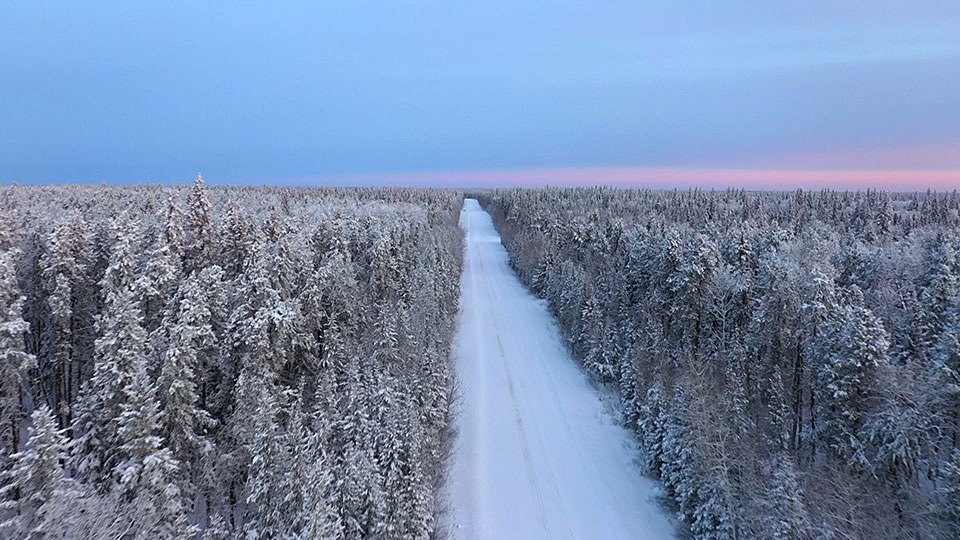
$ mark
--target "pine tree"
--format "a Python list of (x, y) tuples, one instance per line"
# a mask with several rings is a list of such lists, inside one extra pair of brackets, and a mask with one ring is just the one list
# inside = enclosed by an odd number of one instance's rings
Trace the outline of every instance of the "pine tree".
[(345, 537), (340, 517), (336, 513), (329, 500), (330, 486), (334, 481), (327, 467), (326, 458), (321, 455), (317, 462), (309, 470), (302, 485), (312, 487), (308, 492), (309, 496), (305, 502), (306, 522), (299, 537), (305, 540), (319, 538), (337, 540)]
[(584, 366), (599, 375), (604, 381), (615, 380), (614, 363), (610, 356), (615, 354), (610, 343), (602, 309), (599, 300), (595, 292), (586, 294), (581, 316), (581, 329), (576, 337), (575, 343), (579, 345), (585, 352), (584, 357)]
[(407, 411), (400, 405), (395, 408), (395, 419), (387, 422), (384, 430), (386, 451), (380, 461), (380, 467), (384, 476), (384, 492), (387, 498), (385, 529), (386, 536), (400, 538), (428, 538), (434, 528), (433, 497), (428, 483), (424, 475), (423, 466), (425, 462), (422, 458), (424, 435), (420, 422), (415, 417), (415, 411)]
[(383, 477), (373, 452), (376, 447), (374, 426), (368, 401), (372, 389), (361, 373), (357, 362), (349, 362), (348, 366), (346, 390), (347, 396), (342, 420), (339, 427), (342, 436), (343, 452), (338, 474), (339, 509), (346, 538), (382, 535), (387, 510), (383, 487)]
[(943, 331), (931, 354), (932, 361), (928, 371), (929, 377), (937, 381), (930, 386), (936, 390), (934, 394), (941, 398), (944, 417), (954, 420), (945, 429), (944, 438), (948, 440), (949, 445), (954, 448), (960, 447), (960, 298), (944, 313)]
[[(808, 300), (800, 306), (804, 346), (810, 358), (811, 370), (815, 372), (817, 359), (824, 359), (831, 355), (832, 333), (837, 328), (834, 320), (838, 294), (833, 280), (819, 269), (813, 271), (813, 278), (809, 286), (811, 290), (808, 294)], [(811, 387), (810, 394), (811, 405), (808, 416), (809, 424), (797, 428), (798, 447), (809, 448), (811, 460), (816, 450), (817, 439), (816, 434), (818, 415), (817, 395)], [(800, 400), (804, 399), (801, 393)]]
[(259, 242), (253, 252), (246, 271), (240, 280), (238, 289), (239, 305), (234, 309), (229, 326), (233, 342), (232, 346), (234, 354), (239, 357), (239, 367), (266, 376), (272, 380), (277, 377), (288, 360), (290, 339), (286, 339), (291, 328), (292, 313), (286, 309), (278, 291), (273, 286), (264, 245)]
[(886, 234), (890, 232), (896, 219), (896, 215), (894, 211), (891, 197), (889, 192), (883, 192), (881, 203), (877, 211), (876, 218), (876, 224), (881, 233)]
[(136, 274), (134, 259), (137, 246), (133, 223), (122, 215), (114, 224), (116, 243), (100, 284), (104, 301), (104, 308), (97, 326), (99, 336), (95, 343), (96, 360), (93, 377), (85, 384), (80, 396), (77, 413), (73, 425), (75, 438), (72, 442), (72, 468), (81, 478), (104, 482), (116, 464), (115, 458), (118, 441), (119, 420), (125, 398), (125, 389), (132, 384), (136, 364), (149, 355), (148, 337), (143, 326), (143, 316), (135, 286)]
[(394, 369), (395, 365), (401, 361), (399, 346), (399, 325), (397, 307), (382, 304), (377, 315), (373, 340), (373, 357), (378, 363), (378, 368), (387, 370)]
[(326, 256), (310, 280), (310, 284), (303, 295), (304, 301), (302, 312), (320, 314), (320, 316), (308, 319), (307, 331), (311, 323), (315, 325), (314, 330), (320, 336), (315, 369), (319, 371), (331, 369), (342, 372), (351, 344), (354, 340), (356, 330), (363, 320), (362, 304), (357, 301), (360, 295), (353, 267), (348, 258), (348, 254), (335, 250)]
[(39, 510), (39, 520), (35, 530), (38, 538), (49, 539), (69, 539), (80, 538), (92, 540), (110, 540), (135, 537), (135, 522), (139, 516), (134, 516), (117, 492), (100, 493), (70, 478), (61, 480), (60, 486)]
[(202, 540), (229, 540), (232, 536), (228, 525), (222, 517), (218, 514), (214, 514), (210, 519), (201, 537)]
[(290, 474), (303, 480), (295, 483), (293, 508), (288, 508), (288, 514), (294, 514), (289, 520), (294, 524), (292, 528), (297, 538), (309, 539), (314, 538), (343, 538), (342, 526), (332, 504), (333, 492), (333, 479), (326, 448), (326, 438), (329, 427), (322, 411), (312, 422), (306, 422), (311, 418), (302, 411), (302, 402), (298, 402), (292, 415), (289, 433), (292, 460)]
[(915, 339), (913, 352), (917, 360), (928, 361), (944, 332), (950, 307), (960, 301), (960, 258), (951, 244), (941, 240), (928, 256), (926, 263), (928, 269), (920, 290), (919, 301), (923, 309), (918, 313), (914, 331)]

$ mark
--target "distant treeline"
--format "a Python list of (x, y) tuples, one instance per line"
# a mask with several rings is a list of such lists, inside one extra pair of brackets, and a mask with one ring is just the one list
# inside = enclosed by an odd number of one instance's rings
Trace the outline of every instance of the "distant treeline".
[(588, 370), (619, 388), (626, 423), (638, 433), (650, 471), (659, 477), (696, 539), (853, 539), (960, 538), (960, 242), (957, 193), (816, 192), (770, 193), (547, 188), (532, 190), (498, 190), (481, 194), (481, 202), (491, 211), (520, 277), (550, 304), (574, 352)]
[(463, 234), (456, 225), (463, 198), (452, 191), (401, 189), (206, 188), (200, 179), (191, 187), (4, 187), (0, 189), (0, 463), (3, 474), (0, 535), (18, 538), (428, 538), (435, 528), (452, 386), (448, 360), (458, 296)]

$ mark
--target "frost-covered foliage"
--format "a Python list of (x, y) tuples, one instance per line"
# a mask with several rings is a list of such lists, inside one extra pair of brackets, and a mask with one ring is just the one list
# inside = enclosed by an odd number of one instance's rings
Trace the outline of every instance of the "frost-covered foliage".
[(496, 190), (477, 194), (495, 220), (520, 277), (551, 304), (574, 353), (598, 379), (615, 385), (621, 393), (625, 422), (637, 430), (651, 472), (658, 475), (696, 539), (956, 538), (960, 527), (960, 299), (960, 196), (955, 193), (813, 192), (769, 193), (546, 188), (535, 190)]
[(452, 385), (448, 357), (457, 305), (462, 238), (457, 219), (463, 197), (451, 191), (402, 189), (210, 188), (199, 177), (193, 186), (86, 187), (0, 187), (0, 445), (0, 538), (429, 538), (435, 529)]

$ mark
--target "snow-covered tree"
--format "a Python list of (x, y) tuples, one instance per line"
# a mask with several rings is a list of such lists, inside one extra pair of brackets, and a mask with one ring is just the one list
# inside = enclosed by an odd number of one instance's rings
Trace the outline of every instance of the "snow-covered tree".
[(761, 514), (757, 517), (761, 520), (763, 537), (773, 540), (790, 540), (813, 537), (813, 529), (804, 500), (803, 490), (798, 477), (798, 471), (789, 455), (779, 454), (771, 460), (769, 475), (769, 487), (761, 499)]
[(836, 318), (830, 331), (820, 337), (828, 342), (817, 348), (821, 356), (816, 367), (817, 389), (817, 438), (851, 466), (863, 466), (865, 462), (860, 432), (864, 422), (869, 400), (877, 394), (876, 382), (878, 370), (888, 362), (889, 339), (881, 321), (866, 308), (859, 305), (863, 301), (858, 290), (854, 289), (850, 295), (851, 305), (840, 306), (835, 314)]
[(0, 455), (7, 456), (19, 450), (19, 437), (21, 418), (21, 391), (28, 370), (37, 366), (35, 356), (26, 352), (25, 335), (29, 328), (28, 323), (23, 319), (22, 312), (24, 297), (20, 295), (20, 290), (14, 265), (18, 251), (8, 250), (0, 254)]
[(277, 405), (269, 392), (262, 392), (254, 421), (255, 429), (248, 451), (251, 457), (250, 470), (247, 482), (247, 490), (246, 502), (250, 516), (245, 525), (245, 538), (270, 538), (281, 537), (289, 533), (286, 516), (288, 497), (292, 497), (287, 469), (290, 457), (287, 452), (277, 422)]
[(158, 383), (163, 410), (162, 415), (162, 432), (175, 458), (188, 469), (212, 448), (206, 432), (217, 424), (206, 408), (207, 395), (213, 398), (215, 380), (209, 375), (219, 372), (219, 338), (223, 327), (224, 294), (222, 282), (223, 271), (217, 266), (210, 266), (191, 276), (181, 285), (179, 293), (179, 307), (175, 318), (167, 328), (169, 347), (164, 355)]
[(253, 236), (250, 229), (250, 225), (241, 207), (232, 201), (227, 212), (226, 222), (224, 226), (221, 260), (225, 271), (228, 278), (232, 279), (243, 273), (245, 264), (248, 260), (253, 244)]
[(185, 268), (187, 273), (200, 270), (212, 262), (214, 251), (214, 224), (211, 204), (206, 192), (202, 175), (198, 174), (192, 187), (188, 200), (188, 206), (185, 250), (186, 260)]
[(56, 421), (48, 407), (40, 405), (31, 416), (32, 425), (29, 429), (29, 439), (24, 449), (12, 455), (13, 465), (5, 474), (3, 487), (0, 491), (0, 495), (5, 501), (0, 505), (0, 509), (10, 514), (10, 518), (0, 525), (0, 529), (15, 538), (40, 538), (39, 524), (42, 522), (41, 509), (46, 502), (53, 498), (56, 491), (61, 488), (64, 480), (64, 472), (62, 462), (66, 455), (66, 440), (62, 430), (58, 429)]
[(138, 363), (143, 363), (150, 353), (148, 337), (143, 325), (143, 314), (134, 284), (136, 276), (130, 261), (135, 245), (132, 240), (131, 224), (123, 218), (117, 223), (117, 244), (101, 283), (104, 299), (104, 310), (98, 323), (99, 336), (95, 344), (96, 358), (93, 377), (84, 385), (74, 424), (75, 438), (73, 442), (72, 468), (82, 477), (104, 481), (116, 465), (116, 450), (119, 445), (120, 416), (128, 396), (126, 389), (133, 384)]
[(145, 361), (142, 357), (134, 365), (133, 376), (124, 387), (118, 422), (118, 457), (114, 472), (121, 489), (130, 500), (131, 510), (138, 518), (135, 525), (138, 538), (179, 538), (193, 533), (194, 529), (188, 523), (183, 499), (184, 495), (177, 484), (182, 475), (181, 465), (164, 444), (160, 434), (161, 412), (156, 390), (147, 372)]
[(71, 421), (71, 410), (90, 351), (86, 350), (90, 335), (89, 329), (95, 305), (90, 282), (90, 269), (93, 261), (92, 238), (88, 223), (83, 219), (78, 217), (62, 222), (55, 230), (48, 250), (41, 256), (40, 265), (50, 319), (44, 327), (45, 333), (39, 360), (44, 384), (50, 389), (51, 403), (61, 425), (66, 427)]
[[(157, 236), (154, 247), (149, 256), (142, 273), (138, 277), (136, 285), (144, 311), (144, 326), (149, 333), (154, 334), (161, 329), (165, 318), (170, 316), (171, 303), (182, 279), (184, 250), (182, 225), (183, 217), (176, 199), (171, 197), (168, 203), (166, 222)], [(158, 348), (163, 347), (163, 343), (154, 345)]]
[(955, 537), (960, 534), (960, 450), (954, 450), (949, 460), (945, 461), (938, 472), (938, 479), (936, 511), (942, 519), (948, 535)]
[(953, 245), (944, 239), (934, 246), (926, 259), (927, 270), (919, 291), (919, 301), (923, 308), (916, 316), (912, 349), (915, 359), (922, 361), (928, 361), (941, 338), (948, 323), (947, 318), (950, 308), (960, 301), (960, 259)]

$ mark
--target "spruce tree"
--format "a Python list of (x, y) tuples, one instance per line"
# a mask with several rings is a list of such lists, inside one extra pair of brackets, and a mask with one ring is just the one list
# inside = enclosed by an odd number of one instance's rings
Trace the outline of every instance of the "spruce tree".
[(72, 467), (81, 478), (104, 482), (117, 464), (116, 450), (119, 445), (120, 418), (128, 396), (126, 391), (134, 382), (138, 363), (143, 363), (150, 353), (148, 337), (143, 325), (143, 315), (135, 285), (135, 270), (131, 261), (135, 247), (132, 236), (132, 224), (122, 218), (116, 225), (117, 244), (101, 283), (104, 299), (104, 310), (98, 323), (99, 338), (95, 342), (96, 360), (93, 376), (84, 386), (74, 425), (75, 438), (73, 442)]
[(4, 501), (0, 506), (0, 510), (9, 513), (10, 519), (0, 525), (0, 531), (6, 530), (12, 537), (23, 538), (39, 538), (39, 527), (41, 520), (40, 510), (45, 503), (53, 498), (57, 490), (61, 488), (64, 480), (64, 472), (62, 462), (66, 455), (66, 439), (63, 431), (59, 429), (51, 411), (46, 405), (40, 405), (31, 416), (32, 425), (29, 429), (29, 439), (24, 449), (12, 455), (13, 465), (5, 474), (3, 487), (0, 491), (0, 496)]
[(25, 334), (29, 329), (28, 323), (23, 319), (22, 310), (24, 299), (21, 295), (14, 264), (18, 251), (8, 250), (0, 253), (0, 456), (9, 456), (19, 450), (19, 435), (21, 419), (21, 390), (28, 370), (36, 367), (36, 360), (34, 356), (26, 352)]
[(142, 272), (137, 279), (136, 285), (140, 301), (144, 310), (144, 326), (155, 342), (154, 347), (159, 351), (166, 347), (163, 342), (156, 342), (163, 334), (162, 327), (171, 314), (172, 304), (178, 287), (183, 278), (183, 262), (184, 250), (182, 225), (183, 217), (176, 200), (172, 196), (168, 201), (168, 210), (165, 224), (157, 235), (154, 247), (149, 256)]
[(177, 314), (167, 327), (169, 347), (165, 352), (158, 382), (163, 409), (161, 422), (163, 434), (175, 458), (188, 469), (213, 448), (206, 433), (217, 424), (204, 403), (206, 397), (215, 398), (213, 372), (219, 372), (219, 336), (222, 324), (223, 308), (222, 272), (218, 266), (211, 266), (188, 278), (181, 286), (178, 295), (180, 299)]
[(944, 462), (938, 472), (938, 482), (936, 494), (937, 498), (935, 510), (942, 521), (946, 534), (951, 537), (960, 536), (960, 450), (954, 450), (949, 459)]
[(118, 457), (114, 472), (121, 490), (130, 501), (132, 512), (139, 518), (135, 524), (139, 538), (179, 538), (196, 532), (187, 521), (183, 494), (177, 483), (183, 475), (181, 465), (163, 443), (160, 433), (160, 405), (156, 395), (156, 389), (147, 372), (145, 360), (141, 357), (134, 365), (133, 375), (124, 388), (117, 434), (117, 451)]
[(187, 219), (185, 253), (185, 269), (187, 273), (197, 271), (212, 263), (214, 252), (214, 224), (211, 209), (211, 204), (207, 195), (202, 175), (198, 173), (189, 195)]
[(55, 230), (47, 252), (41, 256), (40, 263), (50, 321), (44, 325), (44, 337), (38, 360), (42, 379), (53, 399), (51, 404), (61, 426), (68, 426), (72, 419), (73, 402), (80, 388), (81, 375), (86, 368), (85, 363), (91, 351), (86, 350), (95, 302), (89, 277), (93, 261), (92, 236), (86, 221), (79, 217), (61, 223)]

